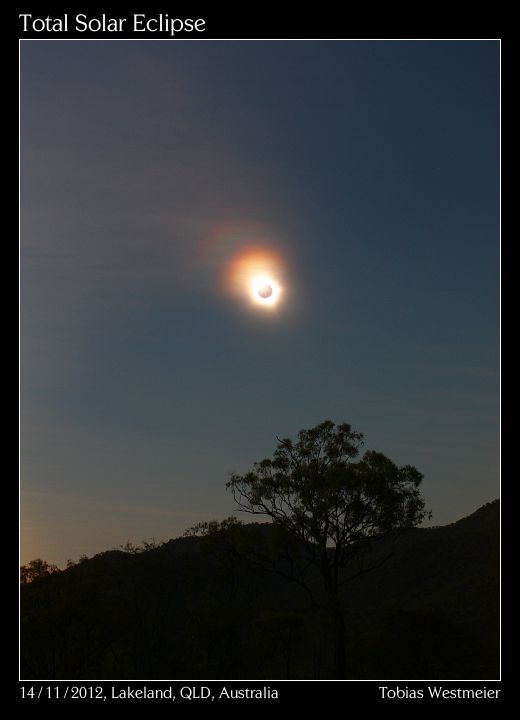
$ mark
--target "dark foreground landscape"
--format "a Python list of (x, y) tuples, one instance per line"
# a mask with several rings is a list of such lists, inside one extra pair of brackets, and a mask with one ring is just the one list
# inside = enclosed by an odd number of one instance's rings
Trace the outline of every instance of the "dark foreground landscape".
[[(247, 525), (239, 531), (248, 537), (248, 554), (244, 554), (232, 538), (185, 537), (148, 549), (106, 552), (21, 586), (22, 679), (326, 679), (334, 677), (331, 654), (332, 632), (326, 612), (310, 603), (308, 594), (296, 584), (252, 561), (254, 547), (273, 554), (270, 525)], [(371, 549), (371, 565), (393, 553), (381, 566), (345, 584), (343, 595), (347, 652), (347, 679), (491, 679), (499, 677), (499, 501), (494, 501), (452, 525), (428, 529), (409, 529), (397, 538), (383, 538)], [(290, 575), (288, 561), (275, 557), (275, 570)], [(309, 583), (319, 603), (319, 578), (310, 576)]]

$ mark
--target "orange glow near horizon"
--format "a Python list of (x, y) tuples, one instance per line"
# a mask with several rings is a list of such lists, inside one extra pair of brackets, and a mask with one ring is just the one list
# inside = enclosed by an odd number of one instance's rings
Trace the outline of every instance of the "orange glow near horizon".
[(283, 261), (279, 254), (271, 250), (257, 246), (244, 249), (235, 254), (229, 263), (225, 277), (225, 284), (226, 290), (236, 296), (246, 298), (255, 306), (274, 310), (283, 295), (283, 288), (281, 282), (283, 275)]

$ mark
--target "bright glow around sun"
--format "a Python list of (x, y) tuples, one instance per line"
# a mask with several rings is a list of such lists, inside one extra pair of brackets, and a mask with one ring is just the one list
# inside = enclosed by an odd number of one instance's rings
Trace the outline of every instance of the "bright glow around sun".
[(279, 304), (283, 296), (282, 278), (283, 274), (283, 263), (280, 255), (274, 251), (256, 246), (243, 249), (234, 255), (229, 263), (225, 278), (225, 289), (237, 298), (241, 297), (249, 302), (254, 308), (269, 310), (274, 310)]

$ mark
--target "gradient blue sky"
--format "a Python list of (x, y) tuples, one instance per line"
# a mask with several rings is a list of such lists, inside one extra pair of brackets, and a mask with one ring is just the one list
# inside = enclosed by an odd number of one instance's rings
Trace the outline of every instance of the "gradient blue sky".
[[(329, 417), (365, 433), (366, 447), (382, 450), (399, 463), (414, 463), (425, 476), (423, 490), (435, 524), (450, 523), (498, 495), (499, 393), (499, 42), (249, 42), (21, 41), (21, 447), (22, 561), (39, 556), (56, 563), (145, 538), (169, 539), (199, 520), (230, 515), (235, 507), (224, 485), (229, 471), (243, 471), (274, 450), (276, 434), (290, 436)], [(287, 265), (286, 292), (278, 313), (262, 313), (224, 294), (221, 280), (231, 255), (252, 242), (264, 242), (282, 253)]]

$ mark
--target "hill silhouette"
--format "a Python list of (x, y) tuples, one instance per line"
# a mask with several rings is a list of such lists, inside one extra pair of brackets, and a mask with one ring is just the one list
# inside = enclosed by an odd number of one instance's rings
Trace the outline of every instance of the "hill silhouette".
[[(198, 537), (184, 537), (141, 552), (108, 551), (21, 587), (22, 679), (325, 679), (334, 677), (330, 656), (331, 630), (326, 613), (310, 604), (306, 592), (280, 575), (264, 570), (245, 556)], [(346, 619), (347, 677), (354, 679), (493, 679), (499, 676), (499, 504), (496, 500), (450, 526), (408, 529), (397, 537), (381, 539), (369, 550), (371, 563), (392, 554), (382, 566), (345, 584), (343, 599)], [(273, 526), (253, 523), (242, 528), (259, 548), (269, 544)], [(310, 575), (309, 581), (319, 599), (319, 578)], [(276, 557), (277, 569), (286, 572), (285, 560)], [(355, 571), (346, 567), (346, 576)]]

